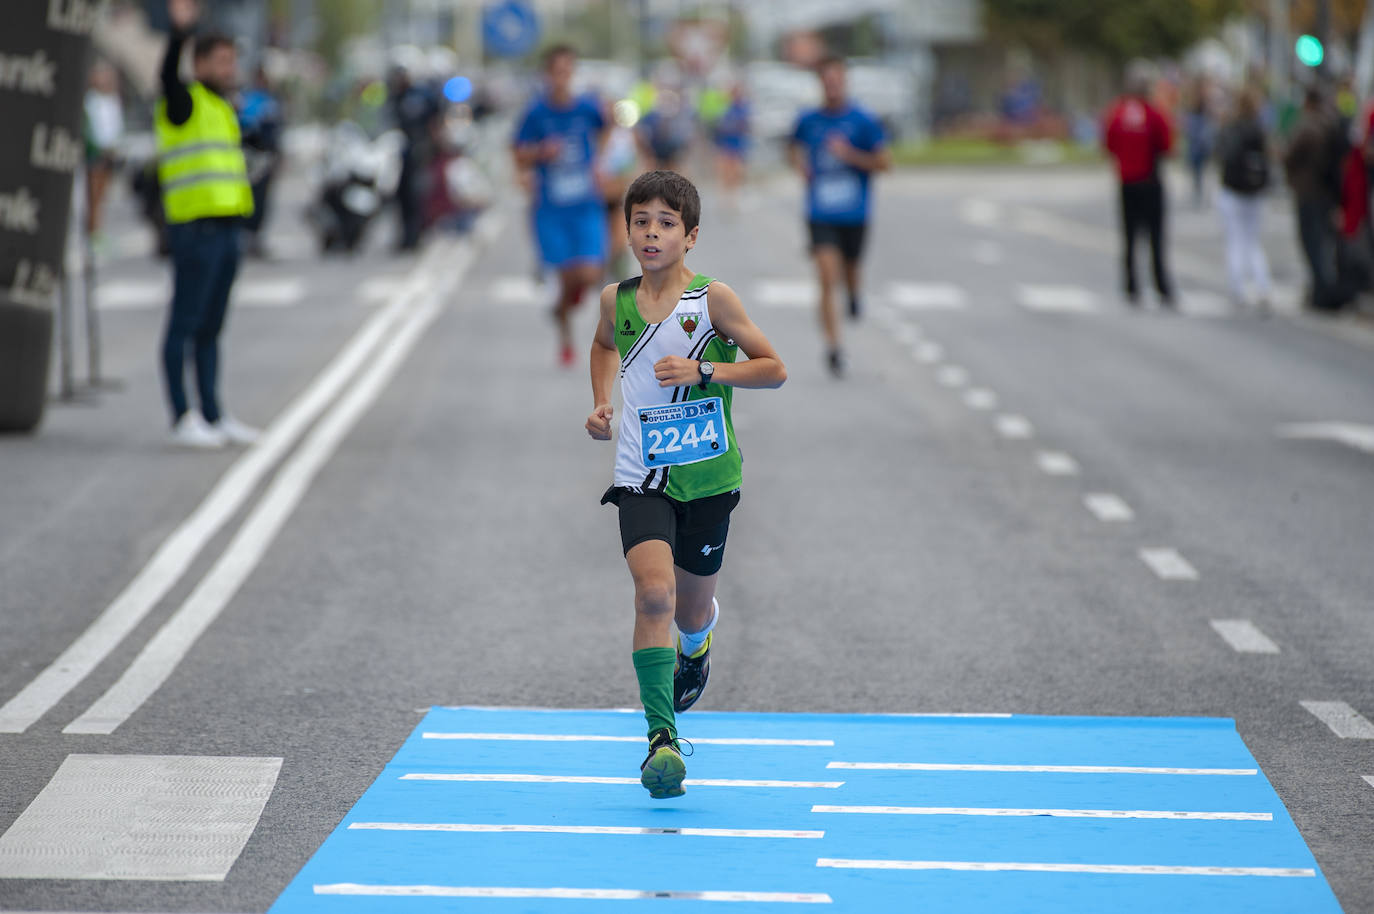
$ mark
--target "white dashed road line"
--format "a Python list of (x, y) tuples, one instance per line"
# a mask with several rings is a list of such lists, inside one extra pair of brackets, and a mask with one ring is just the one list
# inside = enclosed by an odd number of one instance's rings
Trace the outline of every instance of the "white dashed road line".
[(1023, 416), (1012, 414), (1004, 414), (998, 416), (995, 421), (995, 427), (998, 434), (1007, 439), (1028, 439), (1033, 437), (1034, 431), (1032, 424)]
[(1075, 476), (1080, 474), (1080, 467), (1076, 460), (1066, 453), (1054, 451), (1042, 451), (1037, 454), (1037, 465), (1045, 474), (1057, 476)]
[(1005, 817), (1029, 817), (1139, 819), (1229, 821), (1272, 821), (1272, 813), (1150, 810), (1019, 808), (867, 806), (838, 806), (814, 805), (811, 812), (819, 814), (932, 815)]
[(943, 346), (929, 340), (918, 344), (913, 351), (913, 357), (919, 362), (926, 364), (934, 364), (940, 362), (944, 356)]
[(1091, 493), (1084, 496), (1084, 503), (1088, 510), (1100, 521), (1114, 523), (1128, 522), (1134, 519), (1134, 512), (1126, 502), (1118, 496), (1110, 493)]
[(1138, 553), (1140, 557), (1158, 577), (1167, 580), (1181, 580), (1194, 581), (1199, 579), (1199, 572), (1174, 548), (1142, 548)]
[(1018, 302), (1025, 310), (1036, 312), (1085, 314), (1097, 312), (1098, 308), (1096, 296), (1088, 290), (1074, 286), (1038, 285), (1021, 285), (1019, 289)]
[(952, 388), (962, 387), (968, 383), (970, 379), (969, 373), (963, 367), (952, 365), (942, 367), (937, 373), (936, 380), (941, 386)]
[(1343, 422), (1317, 422), (1293, 424), (1282, 426), (1276, 432), (1281, 437), (1290, 439), (1334, 441), (1367, 453), (1374, 453), (1374, 426)]
[(899, 283), (895, 282), (888, 285), (888, 299), (894, 305), (905, 310), (934, 311), (962, 310), (967, 307), (967, 299), (965, 291), (959, 286), (948, 283)]
[(851, 869), (927, 870), (944, 870), (990, 872), (1040, 872), (1139, 875), (1253, 876), (1260, 877), (1315, 877), (1315, 870), (1307, 868), (1239, 867), (1207, 867), (1065, 863), (956, 861), (912, 860), (850, 860), (821, 858), (816, 866)]
[(1211, 621), (1210, 625), (1235, 651), (1243, 653), (1257, 653), (1276, 654), (1280, 652), (1278, 645), (1269, 638), (1251, 621), (1243, 619), (1221, 619)]
[(1347, 703), (1339, 701), (1300, 701), (1301, 706), (1321, 721), (1338, 736), (1344, 739), (1374, 739), (1374, 724), (1361, 715)]
[(994, 391), (984, 388), (972, 388), (964, 393), (964, 402), (969, 408), (982, 411), (994, 409), (998, 403), (998, 398)]

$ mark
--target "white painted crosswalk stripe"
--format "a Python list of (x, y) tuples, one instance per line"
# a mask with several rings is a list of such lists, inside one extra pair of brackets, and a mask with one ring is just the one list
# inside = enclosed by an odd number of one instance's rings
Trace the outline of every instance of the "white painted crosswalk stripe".
[(826, 832), (819, 830), (785, 830), (682, 827), (586, 826), (561, 825), (368, 822), (354, 822), (347, 827), (351, 830), (512, 834), (563, 834), (586, 835), (712, 837), (759, 839), (821, 839)]
[(1110, 493), (1090, 493), (1084, 496), (1084, 503), (1088, 510), (1100, 521), (1111, 523), (1117, 523), (1128, 522), (1134, 519), (1134, 512), (1125, 501), (1118, 496)]
[[(172, 294), (170, 279), (109, 280), (96, 287), (96, 304), (99, 309), (113, 311), (160, 310), (168, 307)], [(283, 308), (299, 304), (306, 296), (305, 282), (298, 277), (240, 279), (234, 286), (231, 295), (231, 307), (244, 308)]]
[(910, 860), (853, 860), (821, 858), (817, 863), (818, 867), (853, 869), (912, 870), (943, 870), (977, 872), (1044, 872), (1119, 875), (1172, 875), (1258, 877), (1315, 877), (1315, 870), (1307, 868), (1204, 866), (1130, 865), (1105, 864), (1017, 862)]
[[(522, 783), (642, 786), (639, 778), (620, 777), (542, 775), (511, 773), (411, 773), (401, 776), (399, 780), (486, 783)], [(734, 779), (689, 779), (685, 783), (690, 786), (707, 787), (793, 788), (808, 789), (835, 789), (841, 787), (844, 782), (828, 782)]]
[(1272, 821), (1272, 813), (1147, 810), (1019, 808), (874, 806), (837, 806), (815, 805), (811, 811), (818, 814), (846, 814), (996, 817), (1035, 817), (1117, 819), (1144, 819), (1222, 821)]
[(887, 288), (888, 300), (896, 307), (910, 311), (953, 311), (962, 310), (967, 307), (967, 297), (963, 287), (949, 283), (931, 283), (895, 282), (889, 284)]
[(1235, 651), (1245, 653), (1259, 653), (1276, 654), (1280, 652), (1278, 645), (1269, 638), (1250, 620), (1240, 619), (1220, 619), (1211, 621), (1210, 625)]
[(1138, 555), (1156, 575), (1162, 579), (1169, 580), (1195, 581), (1199, 579), (1199, 573), (1176, 549), (1164, 547), (1153, 547), (1140, 549)]
[(1022, 284), (1018, 291), (1018, 304), (1030, 312), (1088, 314), (1098, 311), (1097, 297), (1089, 291), (1080, 287), (1064, 285), (1036, 285)]
[(718, 902), (769, 903), (831, 903), (831, 897), (823, 893), (789, 893), (733, 891), (680, 891), (580, 888), (542, 888), (422, 885), (375, 885), (340, 883), (313, 886), (314, 894), (365, 897), (423, 897), (532, 899), (621, 900), (629, 901), (650, 899)]
[(840, 770), (1009, 772), (1045, 773), (1127, 774), (1209, 776), (1252, 776), (1258, 773), (1256, 769), (1158, 767), (1120, 766), (1058, 765), (933, 763), (887, 762), (856, 762), (834, 761), (827, 764), (827, 769)]
[[(566, 742), (613, 742), (641, 744), (646, 741), (640, 736), (595, 735), (581, 734), (488, 733), (478, 732), (424, 732), (421, 738), (439, 740)], [(692, 744), (734, 746), (829, 747), (834, 745), (834, 740), (825, 739), (716, 738), (705, 737), (692, 737)]]
[(1346, 702), (1340, 701), (1314, 701), (1306, 700), (1300, 702), (1301, 706), (1323, 723), (1336, 735), (1344, 739), (1374, 739), (1374, 725)]

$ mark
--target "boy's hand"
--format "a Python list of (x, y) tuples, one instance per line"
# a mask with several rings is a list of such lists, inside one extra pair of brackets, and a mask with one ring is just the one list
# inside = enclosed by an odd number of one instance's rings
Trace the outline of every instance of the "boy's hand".
[(837, 132), (831, 134), (827, 139), (827, 148), (831, 155), (842, 162), (852, 165), (853, 154), (856, 150), (843, 134)]
[(597, 407), (589, 417), (585, 426), (591, 438), (595, 440), (611, 440), (611, 422), (613, 415), (613, 407), (609, 404), (604, 404)]
[(563, 146), (560, 140), (553, 138), (548, 138), (538, 145), (538, 156), (541, 162), (553, 162), (559, 159), (562, 152)]
[(660, 387), (680, 387), (701, 383), (700, 362), (673, 355), (669, 355), (655, 363), (655, 377), (660, 381)]
[(188, 32), (196, 25), (200, 14), (199, 3), (195, 0), (168, 0), (168, 12), (171, 23), (178, 32)]

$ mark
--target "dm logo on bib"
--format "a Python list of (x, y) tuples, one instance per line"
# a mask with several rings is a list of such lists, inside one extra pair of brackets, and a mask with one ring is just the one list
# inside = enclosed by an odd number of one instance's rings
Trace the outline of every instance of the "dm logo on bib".
[(701, 315), (698, 312), (679, 315), (678, 320), (682, 328), (688, 336), (690, 340), (698, 327)]

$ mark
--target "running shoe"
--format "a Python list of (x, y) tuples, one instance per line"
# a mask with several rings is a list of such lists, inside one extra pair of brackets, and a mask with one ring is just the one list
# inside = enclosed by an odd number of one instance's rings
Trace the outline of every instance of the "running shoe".
[(674, 671), (674, 709), (679, 713), (687, 711), (696, 703), (706, 686), (710, 670), (710, 649), (714, 632), (708, 634), (705, 644), (696, 654), (689, 657), (682, 653), (680, 640), (678, 644), (677, 659)]
[(852, 320), (856, 320), (860, 319), (862, 312), (861, 300), (856, 296), (849, 296), (849, 316)]
[(843, 378), (845, 371), (845, 366), (843, 356), (840, 349), (836, 348), (829, 351), (827, 358), (828, 367), (832, 375), (836, 378)]
[(641, 782), (655, 800), (682, 796), (686, 793), (682, 785), (686, 773), (685, 764), (677, 741), (668, 729), (658, 729), (650, 735), (649, 753), (641, 767)]
[(575, 359), (573, 347), (569, 344), (565, 344), (561, 346), (559, 356), (559, 362), (562, 367), (569, 368), (574, 365)]

